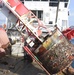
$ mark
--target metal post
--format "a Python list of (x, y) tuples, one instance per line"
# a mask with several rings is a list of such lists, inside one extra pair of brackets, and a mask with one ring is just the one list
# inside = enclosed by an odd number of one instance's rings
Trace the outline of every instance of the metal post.
[(57, 23), (58, 15), (59, 6), (60, 0), (58, 0), (58, 6), (57, 7), (56, 14), (55, 25)]

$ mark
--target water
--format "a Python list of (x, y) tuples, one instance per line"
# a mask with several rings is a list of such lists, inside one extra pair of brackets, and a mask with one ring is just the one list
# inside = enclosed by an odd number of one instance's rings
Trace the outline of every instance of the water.
[(74, 45), (74, 38), (69, 41)]
[[(74, 38), (69, 41), (74, 45)], [(72, 67), (73, 69), (74, 67), (74, 59), (71, 65)]]

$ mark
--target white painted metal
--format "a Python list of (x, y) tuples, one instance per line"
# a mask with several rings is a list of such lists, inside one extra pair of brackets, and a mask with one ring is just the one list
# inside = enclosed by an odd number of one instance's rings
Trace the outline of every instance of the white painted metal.
[[(49, 25), (50, 28), (50, 25), (54, 26), (55, 24), (56, 15), (57, 7), (55, 6), (49, 6), (49, 3), (52, 1), (53, 2), (54, 1), (55, 3), (59, 0), (49, 0), (47, 1), (48, 0), (44, 1), (40, 0), (39, 2), (39, 0), (37, 1), (29, 0), (31, 1), (25, 0), (24, 1), (24, 3), (27, 8), (31, 10), (42, 10), (43, 12), (43, 20), (42, 20), (45, 25)], [(68, 28), (68, 12), (69, 12), (68, 8), (70, 0), (68, 0), (68, 2), (63, 2), (65, 1), (67, 0), (61, 1), (60, 0), (59, 7), (58, 16), (57, 21), (57, 25), (61, 31), (67, 28)], [(53, 23), (54, 24), (49, 24), (49, 21), (52, 21)], [(68, 3), (67, 7), (65, 7), (65, 3)]]

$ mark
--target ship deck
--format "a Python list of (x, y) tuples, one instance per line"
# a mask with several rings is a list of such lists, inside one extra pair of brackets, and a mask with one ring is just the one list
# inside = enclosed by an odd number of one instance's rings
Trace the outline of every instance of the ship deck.
[(12, 46), (12, 54), (11, 55), (7, 55), (4, 57), (0, 59), (0, 75), (47, 75), (41, 67), (34, 61), (31, 63), (27, 62), (27, 60), (24, 60), (22, 46), (24, 45), (20, 42), (16, 43), (16, 44)]
[(29, 63), (23, 59), (23, 57), (18, 58), (11, 56), (7, 56), (1, 59), (0, 60), (0, 75), (47, 75), (41, 68), (39, 65), (38, 66), (36, 62)]

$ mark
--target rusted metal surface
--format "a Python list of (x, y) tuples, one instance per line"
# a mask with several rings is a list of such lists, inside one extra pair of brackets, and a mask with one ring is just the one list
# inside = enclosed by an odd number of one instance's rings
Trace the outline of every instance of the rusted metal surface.
[(72, 44), (67, 40), (59, 30), (55, 31), (55, 32), (52, 36), (47, 38), (47, 39), (40, 48), (36, 51), (35, 50), (36, 55), (43, 64), (43, 66), (50, 72), (48, 73), (54, 74), (52, 73), (56, 73), (62, 70), (66, 67), (67, 67), (68, 64), (70, 64), (71, 60), (69, 60), (70, 55), (73, 53), (74, 53), (74, 48)]

